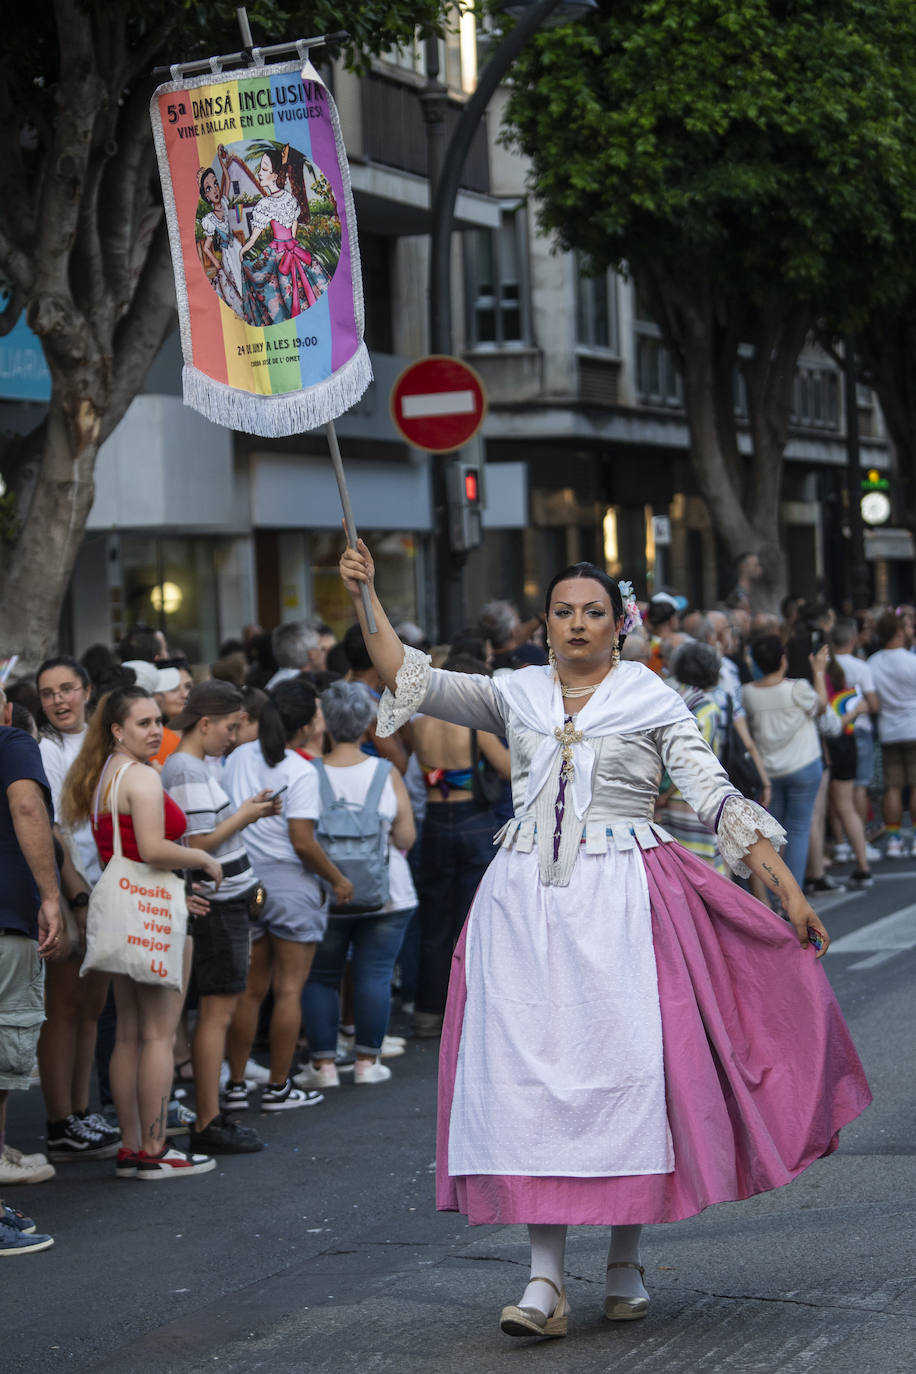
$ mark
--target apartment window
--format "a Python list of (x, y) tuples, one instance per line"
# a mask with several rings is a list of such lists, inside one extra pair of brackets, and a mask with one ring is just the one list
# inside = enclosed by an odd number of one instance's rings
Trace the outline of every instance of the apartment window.
[(796, 371), (792, 423), (805, 428), (839, 431), (840, 427), (840, 398), (839, 375), (836, 371), (821, 367), (800, 366)]
[(616, 355), (619, 351), (617, 308), (617, 278), (615, 273), (609, 271), (593, 276), (586, 274), (584, 261), (578, 253), (575, 261), (576, 275), (576, 340), (581, 346), (611, 351)]
[(648, 291), (637, 277), (633, 292), (633, 302), (635, 318), (636, 386), (639, 400), (643, 404), (676, 408), (683, 408), (683, 385), (670, 351), (662, 341), (660, 328), (651, 317)]
[(391, 275), (391, 239), (363, 232), (360, 236), (360, 250), (365, 307), (365, 342), (370, 350), (386, 353), (394, 353)]
[(527, 281), (526, 220), (524, 207), (516, 207), (502, 211), (500, 228), (493, 230), (476, 230), (465, 234), (465, 271), (468, 307), (468, 337), (471, 347), (525, 345), (531, 340), (530, 315)]
[(638, 331), (636, 341), (636, 377), (639, 400), (644, 404), (664, 406), (678, 408), (683, 406), (683, 388), (681, 378), (675, 367), (672, 355), (659, 337)]

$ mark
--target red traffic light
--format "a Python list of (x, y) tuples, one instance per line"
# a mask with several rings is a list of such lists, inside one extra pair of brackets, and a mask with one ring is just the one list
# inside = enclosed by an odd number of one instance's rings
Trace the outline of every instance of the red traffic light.
[(464, 472), (465, 498), (469, 504), (477, 504), (479, 499), (478, 472), (473, 469), (469, 469)]

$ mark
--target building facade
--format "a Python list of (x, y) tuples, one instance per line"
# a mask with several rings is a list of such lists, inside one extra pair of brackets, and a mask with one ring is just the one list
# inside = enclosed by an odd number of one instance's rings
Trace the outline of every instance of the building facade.
[[(589, 278), (573, 254), (557, 254), (538, 229), (524, 159), (498, 142), (503, 97), (493, 99), (466, 164), (456, 207), (452, 265), (454, 349), (478, 370), (488, 391), (489, 411), (473, 453), (483, 463), (484, 539), (463, 570), (467, 619), (488, 597), (505, 596), (533, 609), (552, 570), (586, 557), (633, 579), (639, 596), (670, 585), (704, 606), (720, 599), (729, 575), (693, 473), (679, 376), (632, 283), (612, 273)], [(342, 542), (339, 504), (323, 431), (274, 442), (220, 429), (182, 405), (180, 351), (176, 334), (165, 346), (126, 417), (99, 453), (96, 497), (62, 619), (61, 642), (79, 652), (95, 641), (111, 642), (138, 618), (158, 625), (197, 662), (212, 662), (221, 641), (250, 625), (314, 616), (342, 632), (351, 614), (335, 573)], [(381, 595), (397, 618), (418, 621), (435, 637), (436, 555), (430, 457), (406, 445), (391, 420), (388, 398), (401, 370), (428, 351), (427, 288), (430, 205), (429, 158), (430, 58), (444, 87), (446, 135), (477, 77), (474, 17), (468, 13), (433, 53), (424, 43), (378, 60), (364, 79), (336, 68), (330, 76), (349, 152), (362, 255), (367, 334), (376, 379), (361, 402), (337, 423), (357, 524), (376, 554)], [(846, 457), (842, 376), (834, 360), (811, 344), (800, 362), (782, 503), (789, 586), (801, 595), (835, 594), (844, 555), (842, 503)], [(910, 599), (913, 585), (913, 538), (891, 524), (870, 537), (875, 595)], [(859, 389), (863, 464), (887, 473), (893, 458), (872, 393)], [(34, 358), (8, 386), (0, 354), (0, 394), (35, 401)]]

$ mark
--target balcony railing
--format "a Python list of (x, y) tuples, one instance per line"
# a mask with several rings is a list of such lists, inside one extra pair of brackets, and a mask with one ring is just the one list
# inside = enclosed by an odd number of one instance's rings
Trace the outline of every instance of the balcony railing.
[[(428, 172), (426, 130), (418, 90), (373, 72), (361, 81), (363, 148), (365, 155), (372, 161), (422, 176)], [(482, 123), (477, 130), (463, 170), (461, 186), (474, 192), (489, 193), (490, 183), (486, 124)], [(450, 135), (461, 113), (462, 104), (450, 100), (446, 115), (446, 138)]]

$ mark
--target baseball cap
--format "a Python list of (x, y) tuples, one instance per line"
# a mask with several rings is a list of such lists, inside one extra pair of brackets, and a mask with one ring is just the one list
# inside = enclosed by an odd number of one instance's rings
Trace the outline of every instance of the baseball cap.
[(678, 612), (682, 612), (687, 608), (688, 602), (685, 597), (662, 591), (655, 594), (651, 599), (650, 605), (659, 603), (668, 605), (672, 607)]
[(218, 679), (209, 679), (192, 686), (183, 710), (176, 717), (169, 719), (169, 728), (179, 733), (193, 726), (203, 717), (226, 716), (242, 709), (244, 701), (242, 694), (238, 688), (232, 684)]
[(179, 669), (175, 667), (157, 668), (157, 679), (155, 691), (159, 693), (176, 690), (180, 685), (181, 679)]
[(122, 666), (133, 671), (135, 678), (136, 685), (151, 694), (161, 690), (158, 686), (159, 671), (154, 664), (144, 660), (135, 659), (123, 661)]

